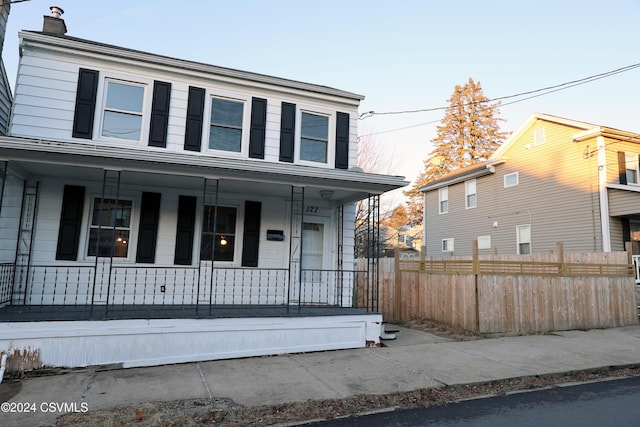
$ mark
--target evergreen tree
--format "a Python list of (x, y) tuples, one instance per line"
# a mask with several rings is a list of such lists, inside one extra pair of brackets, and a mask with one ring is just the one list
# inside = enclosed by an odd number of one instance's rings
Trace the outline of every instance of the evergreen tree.
[(431, 141), (434, 147), (428, 158), (424, 162), (424, 169), (410, 190), (404, 192), (410, 199), (407, 203), (407, 210), (413, 224), (422, 224), (423, 201), (419, 189), (425, 185), (455, 170), (485, 161), (506, 138), (510, 133), (500, 131), (498, 122), (502, 120), (498, 118), (500, 102), (490, 103), (488, 98), (484, 95), (480, 83), (470, 78), (464, 86), (456, 86), (452, 95), (448, 101), (449, 105), (441, 122), (437, 129), (437, 137)]

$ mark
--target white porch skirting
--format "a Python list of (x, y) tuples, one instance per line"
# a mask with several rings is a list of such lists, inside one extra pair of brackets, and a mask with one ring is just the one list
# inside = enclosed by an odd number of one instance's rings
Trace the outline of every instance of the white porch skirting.
[(8, 353), (10, 358), (19, 354), (31, 361), (25, 369), (45, 367), (83, 367), (97, 365), (118, 365), (122, 367), (136, 367), (221, 359), (354, 348), (378, 345), (383, 315), (376, 313), (360, 315), (297, 317), (230, 318), (202, 319), (140, 319), (97, 321), (68, 321), (14, 322), (0, 323), (0, 353)]

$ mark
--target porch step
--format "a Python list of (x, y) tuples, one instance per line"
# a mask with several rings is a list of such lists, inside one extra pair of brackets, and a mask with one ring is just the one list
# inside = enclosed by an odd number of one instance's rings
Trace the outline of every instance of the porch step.
[(396, 329), (395, 330), (391, 329), (387, 330), (386, 325), (384, 322), (381, 326), (381, 330), (380, 337), (381, 340), (392, 340), (396, 339), (396, 333), (400, 331)]

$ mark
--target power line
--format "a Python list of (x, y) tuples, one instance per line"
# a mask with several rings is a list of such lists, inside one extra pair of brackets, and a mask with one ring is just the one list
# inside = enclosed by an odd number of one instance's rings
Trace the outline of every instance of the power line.
[[(457, 106), (462, 106), (478, 104), (482, 104), (520, 97), (527, 95), (531, 95), (524, 98), (501, 104), (501, 106), (509, 105), (563, 90), (611, 76), (640, 67), (640, 63), (634, 64), (601, 73), (555, 85), (510, 95), (495, 98), (482, 101), (475, 101)], [(449, 109), (451, 105), (445, 106), (412, 110), (406, 110), (383, 112), (370, 111), (360, 114), (359, 119), (362, 120), (377, 115), (391, 115), (408, 114), (424, 112), (430, 112)], [(441, 120), (436, 120), (399, 128), (363, 135), (360, 137), (370, 136), (398, 131), (431, 124), (437, 123)]]
[[(555, 85), (519, 93), (495, 98), (482, 101), (475, 101), (470, 103), (462, 104), (459, 106), (472, 105), (482, 103), (499, 101), (547, 91), (550, 93), (560, 90), (567, 89), (578, 85), (587, 83), (634, 69), (640, 67), (640, 63), (636, 63), (631, 65), (579, 79)], [(374, 115), (390, 115), (405, 114), (443, 110), (452, 107), (448, 106), (435, 107), (422, 109), (381, 112), (370, 111), (360, 114), (361, 119), (370, 117)], [(367, 115), (365, 118), (361, 116)]]

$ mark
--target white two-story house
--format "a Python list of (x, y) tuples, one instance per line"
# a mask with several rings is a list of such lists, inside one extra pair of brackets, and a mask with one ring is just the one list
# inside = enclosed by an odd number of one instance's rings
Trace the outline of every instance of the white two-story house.
[[(68, 36), (58, 8), (45, 18), (43, 31), (20, 31), (20, 59), (8, 137), (0, 137), (0, 166), (3, 178), (0, 217), (0, 323), (16, 333), (0, 339), (0, 349), (37, 348), (43, 364), (72, 366), (109, 363), (132, 365), (362, 346), (378, 342), (376, 307), (357, 311), (354, 296), (359, 281), (373, 292), (375, 279), (354, 270), (354, 201), (365, 199), (377, 200), (381, 193), (407, 185), (403, 177), (364, 173), (356, 166), (357, 118), (361, 95), (317, 85), (162, 56)], [(63, 339), (76, 348), (72, 355), (63, 355), (45, 330), (65, 330)], [(143, 345), (122, 351), (134, 334)], [(100, 351), (88, 350), (99, 342)]]

